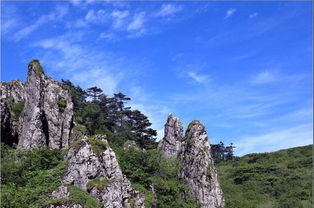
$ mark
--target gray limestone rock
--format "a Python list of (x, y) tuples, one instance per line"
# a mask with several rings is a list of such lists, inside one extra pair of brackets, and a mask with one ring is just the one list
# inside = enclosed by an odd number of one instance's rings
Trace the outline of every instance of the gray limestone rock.
[(162, 152), (165, 157), (177, 157), (177, 155), (181, 147), (181, 141), (183, 133), (183, 126), (181, 122), (178, 118), (171, 114), (168, 117), (167, 123), (165, 125), (164, 133), (164, 137), (160, 142), (159, 141), (158, 148), (162, 149)]
[[(144, 207), (144, 195), (132, 188), (130, 181), (123, 175), (114, 152), (109, 146), (105, 136), (97, 135), (93, 140), (85, 137), (83, 139), (72, 144), (65, 159), (68, 161), (68, 169), (62, 180), (62, 185), (71, 184), (89, 192), (91, 196), (92, 196), (102, 203), (104, 207), (110, 208), (131, 207), (131, 203), (134, 208), (140, 208)], [(100, 186), (97, 186), (97, 180), (104, 185)], [(95, 182), (96, 186), (89, 185)], [(57, 196), (56, 192), (59, 192), (56, 190), (54, 195)], [(98, 148), (102, 149), (100, 153)]]
[(214, 164), (208, 139), (205, 128), (199, 121), (194, 121), (189, 124), (185, 137), (182, 137), (182, 124), (179, 119), (172, 115), (170, 115), (165, 126), (165, 137), (160, 142), (158, 146), (161, 150), (164, 156), (169, 157), (176, 157), (181, 161), (182, 168), (178, 174), (181, 181), (185, 184), (189, 186), (192, 193), (202, 208), (215, 208), (224, 207), (225, 204), (223, 194), (218, 181), (217, 174)]
[(18, 80), (14, 80), (7, 83), (1, 81), (0, 90), (0, 95), (1, 103), (0, 101), (1, 113), (1, 141), (12, 146), (15, 142), (16, 145), (18, 142), (18, 137), (20, 129), (20, 122), (22, 115), (22, 111), (24, 107), (24, 86), (22, 82)]
[[(18, 148), (42, 147), (47, 146), (54, 149), (67, 148), (69, 145), (69, 139), (72, 126), (73, 112), (73, 105), (70, 94), (67, 90), (63, 88), (61, 83), (54, 80), (45, 75), (43, 70), (38, 60), (33, 60), (28, 67), (28, 75), (25, 84), (23, 84), (19, 81), (14, 81), (7, 83), (1, 83), (1, 127), (2, 133), (1, 140), (8, 144), (18, 143)], [(22, 107), (22, 111), (18, 117), (14, 111), (15, 110)]]
[(195, 195), (198, 202), (202, 208), (213, 208), (224, 207), (224, 200), (223, 193), (220, 187), (218, 180), (216, 168), (214, 166), (214, 162), (211, 156), (211, 151), (206, 132), (205, 127), (198, 121), (194, 121), (189, 124), (188, 130), (187, 128), (185, 139), (184, 137), (183, 141), (182, 146), (179, 156), (182, 165), (182, 169), (179, 175), (181, 181), (189, 186), (193, 194)]

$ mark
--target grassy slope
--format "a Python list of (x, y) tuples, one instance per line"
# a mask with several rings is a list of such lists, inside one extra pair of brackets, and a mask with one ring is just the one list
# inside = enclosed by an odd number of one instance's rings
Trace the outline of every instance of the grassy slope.
[(226, 208), (294, 208), (311, 208), (312, 188), (312, 145), (308, 146), (298, 147), (271, 153), (251, 154), (244, 156), (235, 161), (222, 162), (217, 165), (219, 180), (223, 190), (227, 204)]

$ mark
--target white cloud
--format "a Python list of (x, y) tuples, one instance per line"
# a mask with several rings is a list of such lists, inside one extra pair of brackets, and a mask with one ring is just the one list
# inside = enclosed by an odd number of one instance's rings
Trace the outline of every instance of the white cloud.
[(278, 80), (277, 76), (272, 72), (268, 71), (263, 71), (252, 77), (251, 78), (251, 83), (254, 84), (266, 84), (274, 82)]
[(250, 13), (249, 18), (254, 18), (258, 16), (258, 12), (255, 12), (251, 14)]
[(111, 17), (112, 16), (114, 22), (113, 23), (113, 27), (117, 29), (120, 28), (121, 28), (125, 25), (125, 21), (126, 17), (130, 16), (129, 15), (129, 11), (127, 10), (122, 11), (118, 10), (116, 10), (111, 13)]
[(153, 102), (157, 99), (153, 99), (153, 97), (150, 93), (146, 92), (140, 87), (132, 87), (129, 92), (132, 99), (129, 104), (129, 105), (132, 109), (136, 109), (140, 110), (143, 114), (147, 116), (152, 124), (152, 128), (156, 130), (157, 130), (157, 140), (161, 140), (164, 135), (164, 124), (166, 123), (167, 117), (169, 113), (174, 112), (169, 107), (161, 104), (157, 102)]
[[(98, 68), (100, 69), (93, 69), (85, 71), (77, 72), (73, 75), (72, 80), (73, 82), (78, 83), (85, 84), (83, 85), (87, 88), (96, 86), (102, 89), (103, 89), (106, 94), (111, 95), (117, 92), (117, 87), (119, 80), (120, 79), (118, 75), (113, 75), (107, 72), (106, 73), (106, 69)], [(88, 80), (88, 83), (85, 82)]]
[(163, 4), (160, 9), (154, 16), (159, 17), (164, 17), (169, 16), (181, 11), (182, 10), (182, 6), (177, 6), (173, 4)]
[(143, 28), (145, 13), (143, 12), (139, 12), (141, 13), (136, 13), (133, 18), (133, 19), (129, 25), (128, 25), (127, 29), (128, 31), (141, 30)]
[(186, 73), (188, 74), (187, 75), (191, 78), (196, 82), (202, 84), (200, 83), (204, 83), (210, 80), (210, 78), (208, 76), (204, 75), (197, 74), (196, 72), (190, 71)]
[(225, 18), (226, 19), (230, 17), (235, 13), (237, 9), (233, 8), (229, 8), (231, 9), (228, 9), (226, 13)]
[(39, 41), (33, 44), (34, 47), (38, 47), (44, 49), (44, 53), (40, 53), (39, 59), (49, 70), (57, 72), (63, 78), (67, 78), (84, 88), (95, 86), (101, 87), (106, 94), (110, 95), (116, 91), (119, 84), (123, 77), (123, 74), (120, 63), (120, 59), (113, 56), (111, 54), (88, 47), (84, 47), (78, 44), (72, 43), (82, 38), (78, 35), (70, 34), (56, 38)]
[(111, 33), (106, 32), (102, 32), (99, 36), (100, 39), (105, 39), (111, 41), (116, 39), (115, 35)]
[(290, 128), (278, 130), (260, 135), (256, 135), (246, 136), (238, 140), (235, 144), (236, 148), (235, 151), (236, 155), (242, 156), (243, 155), (254, 152), (258, 153), (274, 151), (281, 149), (284, 149), (299, 146), (307, 145), (312, 144), (313, 140), (313, 133), (312, 124), (304, 124), (296, 126)]
[(51, 21), (54, 21), (62, 19), (68, 12), (68, 7), (58, 6), (57, 6), (51, 14), (41, 16), (35, 23), (26, 27), (25, 27), (17, 32), (14, 36), (15, 41), (18, 41), (24, 38), (36, 30), (41, 26)]

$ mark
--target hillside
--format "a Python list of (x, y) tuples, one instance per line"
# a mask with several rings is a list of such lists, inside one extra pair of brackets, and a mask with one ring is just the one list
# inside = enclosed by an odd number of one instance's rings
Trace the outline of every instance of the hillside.
[(312, 145), (302, 147), (298, 147), (270, 153), (254, 154), (250, 154), (242, 157), (235, 161), (227, 161), (217, 164), (218, 174), (219, 179), (226, 201), (226, 208), (282, 208), (311, 208), (312, 184)]

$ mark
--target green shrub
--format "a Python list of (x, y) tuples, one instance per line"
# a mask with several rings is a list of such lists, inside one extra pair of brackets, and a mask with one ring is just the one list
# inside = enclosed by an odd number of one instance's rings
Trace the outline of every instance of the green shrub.
[(29, 63), (29, 67), (31, 65), (33, 65), (37, 67), (37, 71), (40, 75), (45, 73), (44, 72), (44, 71), (38, 59), (34, 59)]
[(242, 157), (235, 161), (225, 161), (217, 164), (219, 182), (223, 190), (226, 202), (226, 208), (255, 207), (258, 208), (263, 207), (268, 208), (285, 208), (295, 207), (306, 208), (311, 207), (312, 185), (312, 145), (294, 148), (271, 153), (255, 154), (250, 154)]
[(73, 128), (73, 133), (80, 134), (81, 134), (85, 135), (87, 132), (87, 128), (85, 126), (78, 124), (76, 124)]
[(18, 118), (19, 118), (21, 114), (23, 111), (25, 103), (25, 101), (21, 101), (16, 103), (12, 103), (11, 102), (10, 107), (17, 119)]
[(90, 180), (87, 184), (87, 189), (90, 190), (94, 187), (95, 187), (100, 191), (101, 191), (105, 188), (107, 184), (111, 182), (110, 180), (104, 179), (102, 179), (97, 178)]
[(100, 153), (106, 150), (109, 145), (106, 142), (96, 138), (94, 138), (92, 137), (88, 139), (88, 141), (91, 145), (94, 152), (98, 155), (100, 155)]
[(72, 185), (68, 185), (68, 187), (70, 190), (70, 195), (69, 197), (70, 201), (80, 204), (84, 206), (90, 207), (93, 208), (101, 208), (102, 206), (98, 203), (96, 199), (91, 196), (85, 191), (79, 188)]
[[(133, 187), (145, 194), (145, 207), (150, 207), (150, 204), (157, 203), (158, 207), (164, 208), (165, 207), (175, 207), (194, 208), (198, 207), (193, 196), (189, 194), (189, 188), (181, 183), (177, 177), (177, 173), (181, 168), (178, 160), (174, 158), (164, 158), (159, 150), (155, 149), (144, 151), (134, 149), (124, 150), (118, 147), (113, 147), (118, 157), (120, 166), (123, 172), (131, 182)], [(152, 184), (154, 186), (157, 194), (157, 198), (156, 200), (149, 190)]]
[(48, 200), (48, 195), (60, 185), (61, 179), (67, 168), (65, 161), (63, 159), (63, 152), (60, 150), (50, 150), (46, 148), (26, 150), (18, 150), (6, 147), (5, 150), (7, 155), (2, 155), (1, 166), (1, 207), (7, 208), (12, 207), (26, 208), (27, 207), (38, 207), (46, 201)]
[(60, 98), (57, 103), (58, 104), (59, 112), (62, 113), (63, 113), (67, 105), (67, 103), (66, 99)]

